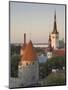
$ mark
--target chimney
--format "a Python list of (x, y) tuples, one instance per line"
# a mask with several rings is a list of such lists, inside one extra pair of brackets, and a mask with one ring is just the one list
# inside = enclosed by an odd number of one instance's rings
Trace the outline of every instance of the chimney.
[(24, 33), (24, 44), (26, 44), (26, 33)]

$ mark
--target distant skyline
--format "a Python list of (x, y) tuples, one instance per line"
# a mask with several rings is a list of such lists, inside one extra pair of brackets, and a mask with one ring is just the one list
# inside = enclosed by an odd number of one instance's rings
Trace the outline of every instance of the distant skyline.
[(37, 42), (44, 43), (42, 42), (47, 43), (48, 41), (49, 32), (50, 34), (53, 30), (54, 20), (54, 14), (56, 9), (56, 16), (57, 26), (57, 30), (59, 33), (59, 39), (64, 39), (65, 41), (65, 5), (59, 5), (45, 4), (31, 3), (27, 3), (21, 2), (23, 3), (16, 2), (18, 3), (14, 2), (11, 2), (10, 5), (10, 42), (13, 43), (23, 43), (24, 35), (25, 32), (26, 34), (27, 42), (31, 39), (33, 43)]

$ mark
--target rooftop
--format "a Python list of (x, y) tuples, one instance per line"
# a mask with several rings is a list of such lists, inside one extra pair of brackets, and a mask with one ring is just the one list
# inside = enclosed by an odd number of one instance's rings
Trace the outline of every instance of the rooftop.
[(30, 40), (25, 49), (23, 55), (23, 60), (36, 60), (37, 56), (35, 49), (33, 46), (32, 41)]

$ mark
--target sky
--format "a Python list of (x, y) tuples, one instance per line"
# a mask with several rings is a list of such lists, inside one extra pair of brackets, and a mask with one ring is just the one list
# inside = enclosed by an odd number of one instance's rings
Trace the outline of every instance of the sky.
[(47, 4), (30, 3), (26, 3), (22, 2), (24, 3), (16, 2), (10, 2), (10, 43), (23, 43), (24, 35), (25, 32), (26, 34), (27, 41), (28, 43), (30, 39), (31, 39), (33, 43), (37, 43), (38, 42), (43, 43), (47, 43), (48, 41), (49, 32), (50, 34), (53, 30), (54, 20), (55, 9), (56, 11), (56, 16), (57, 26), (57, 30), (59, 33), (59, 38), (60, 40), (63, 39), (65, 40), (65, 5), (61, 5)]

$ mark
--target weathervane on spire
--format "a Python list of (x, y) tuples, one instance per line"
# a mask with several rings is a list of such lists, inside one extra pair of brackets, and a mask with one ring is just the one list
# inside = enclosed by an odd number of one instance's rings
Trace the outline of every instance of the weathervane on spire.
[(52, 31), (53, 35), (55, 32), (57, 34), (58, 33), (57, 28), (56, 17), (56, 11), (55, 9), (54, 16), (54, 22), (53, 33)]

